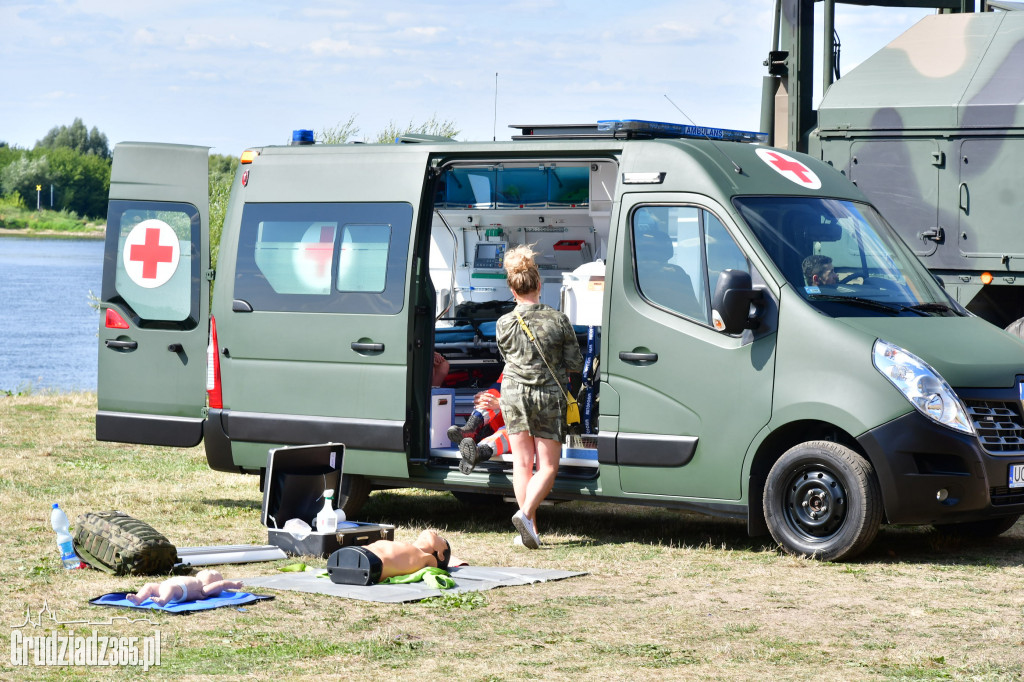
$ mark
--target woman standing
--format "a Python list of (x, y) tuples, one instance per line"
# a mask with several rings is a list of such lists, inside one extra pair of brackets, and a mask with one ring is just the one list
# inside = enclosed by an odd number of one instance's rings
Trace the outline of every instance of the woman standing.
[(566, 428), (566, 410), (565, 387), (569, 385), (570, 375), (581, 373), (583, 361), (573, 328), (564, 314), (540, 302), (541, 279), (531, 247), (522, 245), (508, 251), (504, 263), (508, 283), (517, 305), (513, 311), (499, 318), (496, 327), (497, 344), (505, 362), (500, 402), (513, 457), (513, 485), (519, 509), (512, 519), (524, 546), (535, 550), (540, 544), (535, 521), (535, 511), (553, 487)]

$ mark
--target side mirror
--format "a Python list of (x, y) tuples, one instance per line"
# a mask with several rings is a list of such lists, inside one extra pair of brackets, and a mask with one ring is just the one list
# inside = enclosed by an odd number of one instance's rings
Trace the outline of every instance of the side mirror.
[(750, 274), (742, 270), (727, 269), (719, 274), (712, 301), (712, 322), (715, 329), (730, 334), (740, 333), (745, 329), (755, 329), (758, 324), (757, 317), (759, 313), (758, 304), (762, 301), (763, 291), (753, 289)]

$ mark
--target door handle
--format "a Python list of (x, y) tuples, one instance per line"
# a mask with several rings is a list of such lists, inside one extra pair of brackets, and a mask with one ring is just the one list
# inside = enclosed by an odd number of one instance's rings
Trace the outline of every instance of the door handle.
[(105, 345), (110, 348), (120, 350), (136, 350), (138, 345), (136, 341), (122, 341), (110, 339), (105, 340)]
[(619, 358), (626, 362), (640, 362), (653, 363), (658, 360), (658, 354), (651, 352), (646, 353), (638, 352), (626, 352), (624, 351), (619, 353)]
[(361, 352), (383, 352), (386, 346), (382, 343), (351, 342), (351, 347), (354, 351)]

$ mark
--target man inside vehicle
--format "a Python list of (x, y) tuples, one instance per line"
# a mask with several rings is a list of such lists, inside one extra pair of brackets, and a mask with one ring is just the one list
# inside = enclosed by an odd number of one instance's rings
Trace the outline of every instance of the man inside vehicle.
[(835, 272), (832, 259), (827, 256), (817, 254), (813, 254), (804, 259), (802, 268), (806, 286), (822, 287), (820, 286), (835, 287), (838, 283), (838, 277)]

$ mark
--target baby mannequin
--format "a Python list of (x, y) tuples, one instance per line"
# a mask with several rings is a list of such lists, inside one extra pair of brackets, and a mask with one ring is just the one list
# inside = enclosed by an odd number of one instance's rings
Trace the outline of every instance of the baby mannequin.
[(238, 589), (242, 587), (242, 582), (237, 580), (224, 580), (220, 572), (212, 569), (205, 569), (198, 572), (195, 577), (187, 576), (173, 577), (159, 583), (147, 583), (137, 594), (127, 594), (126, 598), (134, 604), (139, 605), (149, 597), (158, 606), (202, 599), (218, 595), (225, 589)]

